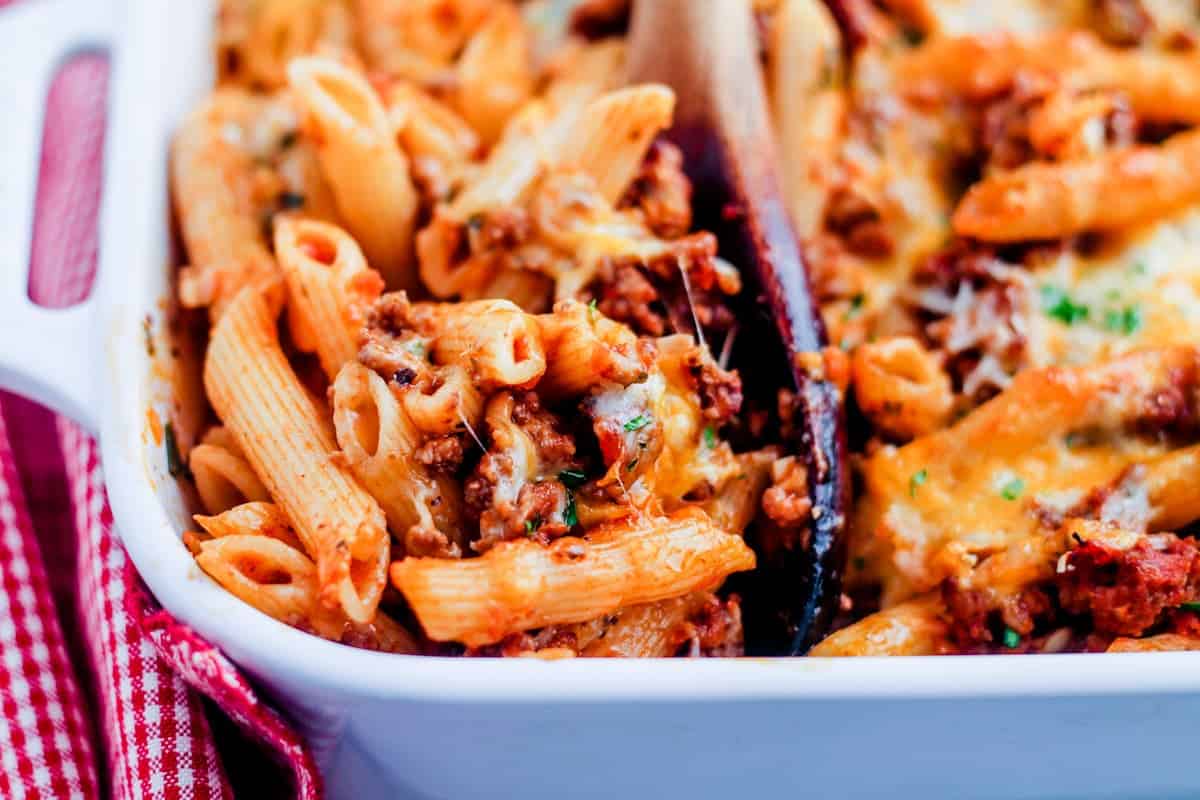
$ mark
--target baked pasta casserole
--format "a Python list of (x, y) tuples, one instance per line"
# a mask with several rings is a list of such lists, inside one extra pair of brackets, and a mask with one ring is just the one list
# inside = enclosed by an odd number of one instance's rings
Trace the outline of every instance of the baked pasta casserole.
[[(177, 277), (178, 323), (202, 344), (179, 347), (183, 374), (194, 360), (194, 387), (165, 431), (172, 474), (189, 477), (201, 510), (184, 539), (202, 571), (257, 610), (329, 640), (388, 652), (479, 656), (731, 656), (745, 653), (740, 587), (752, 586), (761, 543), (804, 549), (813, 516), (795, 398), (785, 385), (752, 393), (742, 380), (761, 366), (743, 345), (756, 297), (746, 274), (695, 219), (688, 165), (667, 137), (677, 97), (667, 85), (625, 83), (629, 3), (619, 0), (225, 0), (217, 22), (217, 87), (179, 127), (171, 152), (173, 193), (186, 260)], [(748, 0), (759, 26), (757, 42), (778, 151), (778, 172), (831, 346), (815, 360), (844, 397), (853, 480), (839, 616), (812, 656), (1175, 650), (1200, 648), (1200, 551), (1191, 535), (1200, 510), (1200, 5), (1185, 0)]]

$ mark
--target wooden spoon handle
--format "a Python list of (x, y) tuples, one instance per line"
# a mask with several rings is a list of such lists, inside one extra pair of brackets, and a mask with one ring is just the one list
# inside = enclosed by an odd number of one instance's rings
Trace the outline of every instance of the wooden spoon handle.
[(667, 136), (682, 148), (698, 205), (725, 209), (725, 224), (718, 228), (722, 249), (732, 261), (750, 270), (788, 355), (790, 369), (799, 400), (799, 453), (806, 463), (813, 520), (807, 541), (756, 542), (760, 565), (745, 585), (748, 649), (755, 652), (794, 655), (803, 653), (824, 635), (837, 609), (844, 558), (843, 532), (847, 507), (844, 418), (838, 390), (804, 354), (817, 354), (826, 343), (825, 331), (777, 175), (777, 160), (758, 59), (753, 16), (745, 0), (636, 0), (631, 24), (628, 78), (635, 82), (654, 81), (670, 85), (677, 94), (675, 123)]

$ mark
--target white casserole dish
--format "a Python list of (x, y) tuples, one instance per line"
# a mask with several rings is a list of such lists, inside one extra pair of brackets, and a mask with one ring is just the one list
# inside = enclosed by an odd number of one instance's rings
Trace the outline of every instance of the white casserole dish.
[[(148, 314), (160, 324), (173, 256), (167, 183), (167, 147), (176, 123), (210, 85), (212, 0), (129, 0), (115, 7), (96, 0), (28, 0), (0, 14), (0, 96), (9, 117), (0, 128), (0, 231), (7, 245), (0, 267), (0, 382), (77, 418), (100, 433), (108, 490), (120, 535), (147, 584), (167, 609), (223, 649), (270, 693), (309, 739), (325, 774), (330, 798), (611, 797), (727, 798), (736, 796), (1161, 798), (1200, 791), (1200, 771), (1193, 769), (1194, 719), (1200, 716), (1200, 653), (834, 660), (569, 661), (446, 659), (382, 655), (336, 645), (279, 624), (226, 593), (200, 572), (178, 538), (187, 521), (181, 495), (167, 473), (162, 448), (144, 435), (147, 407), (164, 402), (143, 341), (142, 319)], [(72, 50), (106, 46), (112, 30), (114, 67), (98, 287), (93, 301), (66, 312), (33, 307), (25, 291), (43, 102), (55, 69)]]

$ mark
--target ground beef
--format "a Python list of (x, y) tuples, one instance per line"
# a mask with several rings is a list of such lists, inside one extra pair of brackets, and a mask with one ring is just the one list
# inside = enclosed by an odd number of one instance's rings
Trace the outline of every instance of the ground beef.
[(1034, 286), (1025, 269), (1000, 259), (993, 250), (970, 243), (958, 242), (923, 262), (914, 272), (911, 285), (901, 296), (919, 326), (928, 348), (941, 354), (956, 391), (978, 403), (990, 398), (1008, 386), (1013, 375), (1031, 364), (1028, 346), (1031, 317), (1036, 307)]
[(963, 653), (991, 651), (988, 645), (1000, 641), (1000, 632), (1007, 627), (1024, 639), (1028, 638), (1036, 628), (1054, 616), (1055, 608), (1050, 596), (1042, 587), (1031, 586), (997, 601), (987, 592), (962, 587), (955, 579), (949, 579), (942, 584), (942, 598), (949, 616), (951, 637)]
[(705, 417), (718, 423), (727, 422), (740, 411), (743, 401), (742, 382), (737, 372), (721, 369), (707, 352), (697, 349), (687, 357), (685, 369), (693, 390), (699, 395), (701, 408)]
[(532, 221), (527, 211), (518, 207), (494, 209), (471, 217), (467, 222), (468, 242), (472, 253), (515, 249), (527, 240), (533, 232)]
[(568, 462), (575, 454), (575, 442), (569, 434), (562, 432), (559, 420), (553, 413), (543, 408), (536, 393), (526, 392), (516, 396), (512, 414), (513, 421), (529, 435), (538, 449), (539, 455), (543, 462)]
[(511, 634), (495, 644), (467, 649), (463, 655), (471, 657), (515, 657), (533, 654), (545, 649), (561, 649), (576, 651), (578, 646), (575, 633), (560, 626), (550, 626), (539, 631), (524, 632)]
[(410, 345), (414, 324), (411, 304), (404, 292), (392, 292), (383, 295), (374, 303), (367, 316), (366, 323), (359, 340), (359, 361), (385, 379), (405, 386), (415, 382), (428, 371), (428, 363)]
[(765, 514), (771, 521), (784, 528), (790, 528), (800, 525), (807, 526), (812, 506), (808, 494), (807, 473), (801, 461), (793, 458), (783, 460), (777, 465), (771, 486), (762, 495), (762, 507)]
[(683, 157), (678, 147), (659, 138), (650, 147), (637, 176), (631, 184), (620, 204), (622, 206), (639, 208), (649, 229), (662, 238), (673, 239), (684, 236), (691, 227), (692, 217), (691, 207), (692, 187), (683, 170)]
[(1170, 533), (1141, 538), (1133, 547), (1123, 550), (1096, 542), (1087, 542), (1070, 552), (1065, 571), (1057, 575), (1060, 604), (1071, 613), (1091, 615), (1095, 629), (1100, 632), (1126, 636), (1139, 636), (1157, 623), (1165, 611), (1195, 597), (1200, 586), (1200, 550), (1191, 539), (1182, 539)]
[(664, 311), (655, 309), (656, 305), (661, 309), (659, 294), (642, 270), (634, 263), (626, 261), (608, 261), (601, 264), (598, 274), (598, 309), (609, 318), (626, 324), (642, 335), (660, 337), (666, 332), (667, 324)]
[(404, 535), (405, 555), (415, 557), (460, 558), (462, 553), (458, 545), (450, 541), (445, 534), (433, 528), (417, 525), (413, 525)]
[[(727, 303), (727, 297), (741, 290), (736, 274), (719, 268), (716, 259), (717, 243), (713, 234), (701, 232), (671, 241), (668, 250), (658, 257), (645, 261), (629, 257), (611, 259), (599, 266), (596, 280), (590, 290), (604, 315), (628, 325), (639, 335), (660, 336), (667, 332), (694, 333), (697, 321), (704, 332), (728, 331), (737, 322)], [(685, 287), (681, 270), (686, 270), (688, 283)]]
[(1166, 386), (1154, 394), (1139, 412), (1136, 426), (1139, 432), (1154, 435), (1166, 435), (1191, 439), (1200, 429), (1200, 420), (1197, 413), (1197, 399), (1200, 394), (1200, 373), (1194, 365), (1174, 368), (1169, 375)]
[(682, 653), (691, 656), (716, 657), (734, 657), (744, 654), (744, 638), (739, 597), (735, 594), (724, 600), (710, 593), (690, 616), (682, 632), (687, 643)]
[(1098, 33), (1110, 43), (1123, 46), (1139, 45), (1153, 29), (1153, 20), (1141, 0), (1093, 0), (1094, 25)]
[[(464, 485), (464, 503), (469, 516), (479, 522), (479, 537), (471, 546), (481, 554), (501, 541), (526, 537), (547, 543), (569, 532), (564, 515), (569, 499), (566, 487), (556, 479), (561, 470), (575, 467), (575, 443), (554, 414), (542, 407), (536, 394), (529, 392), (514, 396), (512, 419), (534, 443), (542, 476), (531, 482), (514, 473), (515, 465), (508, 452), (491, 449), (484, 455)], [(498, 493), (497, 487), (513, 487), (518, 484), (517, 488)]]
[(453, 433), (431, 438), (418, 448), (415, 453), (416, 460), (427, 467), (431, 472), (448, 475), (455, 473), (462, 464), (465, 455), (464, 434), (460, 433)]
[(886, 258), (894, 252), (894, 242), (877, 208), (861, 195), (848, 187), (836, 187), (831, 193), (826, 210), (824, 225), (827, 230), (841, 238), (849, 252), (868, 258)]

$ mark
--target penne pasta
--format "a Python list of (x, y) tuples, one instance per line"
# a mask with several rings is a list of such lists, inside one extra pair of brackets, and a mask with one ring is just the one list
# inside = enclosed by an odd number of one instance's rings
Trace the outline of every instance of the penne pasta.
[(1124, 227), (1167, 213), (1200, 198), (1200, 132), (1193, 131), (1176, 135), (1161, 145), (1114, 151), (1090, 160), (1057, 164), (1032, 164), (1013, 171), (989, 177), (971, 187), (954, 213), (953, 223), (956, 234), (997, 242), (1060, 238), (1087, 231)]
[(627, 328), (609, 320), (593, 308), (574, 301), (565, 301), (556, 305), (554, 313), (538, 316), (545, 348), (547, 369), (538, 390), (548, 397), (574, 396), (584, 394), (594, 385), (607, 383), (628, 384), (647, 374), (648, 367), (638, 347), (638, 340)]
[(465, 543), (461, 523), (461, 498), (459, 490), (448, 478), (433, 478), (413, 455), (421, 443), (421, 435), (382, 378), (359, 363), (351, 362), (344, 366), (331, 387), (330, 393), (338, 444), (352, 471), (382, 507), (394, 536), (405, 544), (412, 528), (419, 528), (418, 535), (427, 532), (444, 535), (458, 547)]
[(316, 352), (326, 374), (331, 380), (336, 377), (344, 364), (356, 357), (359, 333), (365, 321), (366, 311), (382, 292), (383, 282), (376, 271), (369, 269), (356, 243), (346, 232), (332, 225), (311, 220), (292, 218), (281, 221), (276, 227), (275, 240), (276, 254), (289, 290), (289, 321), (294, 319)]
[(308, 126), (318, 150), (323, 170), (336, 199), (340, 215), (361, 246), (371, 264), (392, 288), (412, 288), (416, 281), (412, 247), (418, 200), (404, 153), (397, 147), (382, 103), (363, 75), (330, 59), (309, 57), (293, 60), (288, 67), (289, 83), (307, 114)]
[(351, 620), (368, 623), (382, 594), (388, 551), (385, 517), (377, 504), (332, 456), (334, 444), (329, 428), (280, 350), (273, 317), (259, 293), (248, 287), (231, 302), (227, 311), (213, 331), (205, 363), (204, 384), (213, 406), (277, 504), (284, 510), (317, 566), (322, 601), (331, 606), (340, 606)]
[(175, 202), (191, 264), (179, 273), (179, 298), (184, 307), (213, 306), (213, 315), (219, 314), (219, 307), (245, 285), (268, 286), (278, 274), (257, 218), (259, 209), (254, 190), (254, 157), (243, 144), (266, 102), (239, 90), (229, 89), (217, 92), (185, 121), (172, 144), (171, 167)]
[(195, 484), (205, 510), (210, 514), (219, 514), (244, 503), (269, 500), (269, 494), (247, 461), (238, 453), (219, 445), (198, 444), (189, 452), (189, 465), (195, 480)]
[(495, 142), (500, 136), (509, 118), (532, 94), (534, 83), (531, 52), (526, 31), (517, 7), (506, 3), (496, 3), (466, 44), (456, 66), (455, 75), (455, 104), (460, 114), (476, 131), (485, 145)]
[(482, 300), (474, 302), (453, 304), (418, 304), (413, 307), (413, 317), (418, 320), (418, 331), (434, 342), (432, 354), (434, 362), (440, 364), (467, 364), (472, 372), (475, 384), (486, 392), (502, 388), (532, 388), (542, 377), (546, 369), (546, 359), (538, 320), (507, 300)]
[(753, 568), (755, 555), (738, 537), (715, 528), (703, 514), (682, 513), (667, 519), (637, 519), (592, 532), (584, 538), (565, 537), (546, 547), (531, 541), (503, 542), (476, 559), (454, 561), (434, 559), (406, 559), (392, 565), (392, 579), (412, 607), (427, 635), (438, 641), (458, 640), (474, 647), (494, 642), (510, 633), (551, 624), (581, 622), (628, 605), (652, 602), (715, 586), (728, 574)]
[(631, 87), (609, 93), (589, 104), (555, 160), (561, 168), (577, 170), (591, 177), (595, 182), (599, 196), (614, 206), (637, 174), (651, 142), (657, 134), (671, 124), (675, 101), (674, 93), (666, 86), (650, 84)]

